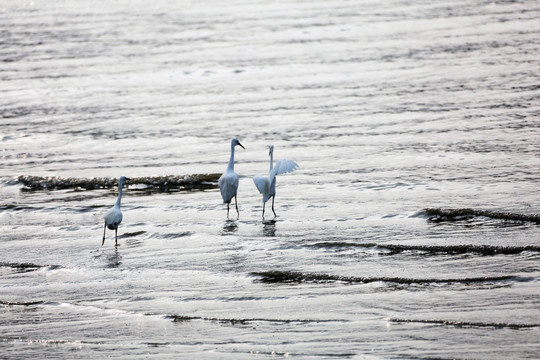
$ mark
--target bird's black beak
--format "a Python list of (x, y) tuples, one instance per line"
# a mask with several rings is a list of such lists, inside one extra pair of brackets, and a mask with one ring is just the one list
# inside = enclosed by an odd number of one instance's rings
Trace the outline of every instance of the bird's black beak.
[(242, 147), (244, 149), (246, 148), (238, 141), (238, 145)]

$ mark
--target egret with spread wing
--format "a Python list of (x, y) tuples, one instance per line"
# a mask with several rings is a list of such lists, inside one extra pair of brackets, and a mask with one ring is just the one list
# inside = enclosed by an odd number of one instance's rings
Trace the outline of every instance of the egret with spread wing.
[(265, 176), (259, 175), (254, 177), (253, 180), (256, 186), (259, 191), (263, 196), (263, 219), (264, 217), (265, 207), (265, 203), (272, 197), (272, 210), (275, 216), (277, 216), (274, 210), (274, 202), (276, 190), (276, 176), (290, 172), (296, 170), (299, 166), (293, 161), (285, 159), (281, 159), (277, 161), (275, 166), (273, 166), (273, 153), (274, 145), (269, 145), (270, 166), (269, 175)]
[(123, 186), (125, 181), (128, 180), (125, 176), (121, 176), (118, 182), (118, 186), (119, 192), (117, 200), (113, 208), (108, 211), (104, 217), (105, 223), (104, 227), (104, 231), (102, 245), (103, 246), (105, 239), (105, 234), (107, 227), (111, 230), (115, 230), (115, 243), (117, 247), (117, 233), (118, 227), (122, 220), (123, 216), (121, 210), (120, 211), (122, 192)]
[(229, 206), (231, 202), (233, 197), (235, 198), (235, 204), (238, 216), (239, 214), (237, 203), (237, 192), (239, 181), (239, 177), (234, 171), (234, 160), (235, 146), (238, 145), (245, 149), (243, 145), (239, 141), (237, 138), (233, 138), (231, 142), (231, 153), (228, 165), (226, 170), (221, 176), (218, 181), (219, 186), (222, 197), (223, 198), (223, 202), (227, 204), (227, 217), (229, 217)]

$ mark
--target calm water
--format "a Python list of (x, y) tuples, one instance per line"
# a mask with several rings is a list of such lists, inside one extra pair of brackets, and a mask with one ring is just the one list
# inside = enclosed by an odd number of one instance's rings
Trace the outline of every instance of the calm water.
[[(540, 7), (537, 1), (334, 1), (330, 2), (106, 1), (7, 1), (0, 4), (0, 358), (199, 358), (222, 359), (281, 358), (540, 358), (540, 226), (533, 222), (508, 221), (494, 217), (475, 217), (457, 221), (432, 222), (424, 208), (470, 209), (535, 215), (540, 207)], [(230, 138), (238, 136), (246, 149), (237, 148), (235, 170), (241, 176), (238, 196), (240, 216), (228, 218), (215, 184), (199, 191), (149, 191), (134, 183), (124, 191), (118, 249), (111, 230), (102, 248), (103, 214), (116, 202), (116, 188), (27, 191), (17, 177), (24, 175), (82, 178), (223, 173), (229, 157)], [(301, 166), (296, 172), (278, 177), (275, 207), (278, 217), (261, 219), (262, 202), (251, 177), (267, 172), (269, 144), (275, 144), (274, 158), (289, 158)]]

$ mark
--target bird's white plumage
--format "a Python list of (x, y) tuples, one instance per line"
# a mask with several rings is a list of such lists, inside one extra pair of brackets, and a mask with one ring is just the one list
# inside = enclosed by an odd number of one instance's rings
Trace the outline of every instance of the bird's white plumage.
[(253, 178), (254, 183), (258, 190), (263, 196), (263, 217), (264, 215), (264, 204), (271, 198), (273, 199), (272, 204), (272, 211), (275, 213), (273, 206), (276, 190), (276, 176), (294, 171), (299, 167), (295, 162), (287, 159), (281, 159), (276, 162), (275, 167), (273, 164), (273, 145), (269, 146), (270, 165), (269, 172), (268, 176), (258, 175)]
[(298, 164), (293, 161), (286, 159), (279, 159), (276, 164), (272, 170), (270, 175), (276, 177), (274, 176), (279, 175), (291, 172), (295, 170), (299, 167)]
[(112, 209), (110, 209), (104, 217), (105, 222), (108, 228), (112, 230), (116, 229), (121, 222), (123, 217), (122, 213), (119, 206), (115, 205)]
[(117, 245), (117, 229), (123, 218), (123, 216), (120, 207), (121, 207), (122, 191), (124, 183), (126, 180), (126, 176), (120, 176), (118, 183), (119, 194), (116, 202), (112, 209), (111, 209), (105, 214), (104, 219), (105, 223), (104, 227), (104, 231), (102, 245), (104, 244), (105, 238), (105, 229), (107, 228), (111, 230), (115, 230), (115, 241)]
[(239, 178), (237, 174), (232, 171), (227, 171), (223, 174), (222, 174), (218, 181), (218, 183), (220, 190), (224, 203), (230, 203), (233, 197), (237, 196), (237, 191), (239, 183)]
[(231, 142), (231, 152), (229, 162), (226, 170), (220, 177), (218, 181), (220, 192), (222, 196), (223, 202), (227, 204), (227, 215), (229, 212), (229, 205), (233, 198), (235, 198), (236, 207), (237, 213), (239, 213), (237, 204), (236, 199), (239, 182), (239, 177), (234, 171), (234, 162), (235, 146), (238, 145), (243, 148), (244, 147), (237, 138), (233, 138)]
[(267, 176), (258, 175), (253, 178), (253, 180), (257, 188), (262, 195), (263, 193), (263, 202), (266, 202), (271, 196), (275, 194), (275, 179), (274, 182), (274, 186), (272, 187), (270, 182), (270, 178), (271, 177)]

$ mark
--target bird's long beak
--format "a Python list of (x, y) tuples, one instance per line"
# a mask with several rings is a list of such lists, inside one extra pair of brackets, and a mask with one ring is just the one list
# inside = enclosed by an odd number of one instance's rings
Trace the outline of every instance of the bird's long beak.
[(103, 239), (102, 243), (102, 247), (104, 245), (105, 239)]
[(238, 145), (242, 147), (244, 149), (246, 148), (238, 141)]

